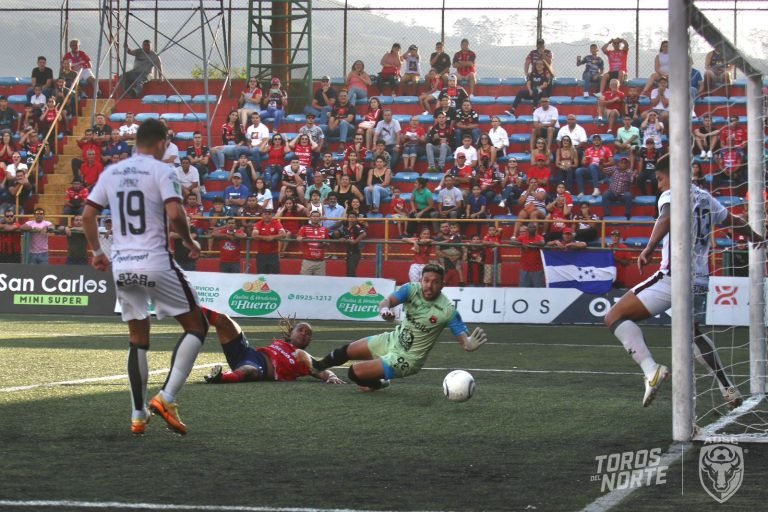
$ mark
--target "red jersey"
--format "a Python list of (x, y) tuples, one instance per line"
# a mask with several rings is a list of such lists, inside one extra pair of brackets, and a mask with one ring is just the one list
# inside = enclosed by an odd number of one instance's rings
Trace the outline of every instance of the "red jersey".
[(555, 207), (550, 214), (550, 219), (556, 222), (550, 223), (550, 232), (561, 233), (566, 226), (566, 222), (567, 218), (564, 213), (563, 209)]
[(97, 161), (100, 161), (102, 156), (102, 145), (94, 142), (87, 142), (78, 140), (77, 143), (81, 149), (82, 153), (82, 160), (85, 161), (87, 160), (87, 152), (92, 149), (95, 152)]
[(274, 146), (270, 145), (267, 153), (268, 157), (267, 165), (272, 166), (283, 166), (285, 162), (285, 156), (287, 153), (286, 147), (281, 145), (282, 146)]
[[(19, 231), (20, 225), (17, 221), (13, 225), (15, 231), (0, 231), (0, 255), (8, 257), (21, 256), (21, 232)], [(10, 262), (7, 259), (6, 262)]]
[(88, 188), (82, 188), (79, 190), (75, 190), (74, 187), (69, 187), (66, 192), (66, 196), (67, 202), (73, 202), (84, 203), (88, 196)]
[(407, 146), (413, 146), (418, 145), (419, 139), (425, 136), (425, 131), (420, 125), (415, 128), (409, 125), (403, 128), (401, 132), (404, 139), (404, 144)]
[[(614, 257), (616, 261), (623, 261), (631, 263), (636, 258), (636, 254), (626, 250), (617, 250), (620, 249), (630, 249), (626, 244), (620, 242), (610, 246), (614, 251)], [(623, 265), (617, 264), (616, 267), (617, 272), (616, 283), (622, 286), (627, 286), (628, 284), (626, 278), (629, 265)]]
[(615, 109), (623, 114), (625, 110), (624, 103), (625, 94), (623, 92), (619, 91), (614, 92), (609, 90), (602, 93), (604, 101), (609, 101), (614, 99), (618, 97), (620, 101), (612, 103), (607, 108)]
[(235, 126), (233, 126), (228, 123), (224, 123), (222, 126), (222, 141), (226, 146), (230, 141), (235, 143), (239, 142)]
[[(300, 221), (296, 219), (280, 219), (284, 229), (289, 233), (293, 234), (297, 234), (300, 228)], [(297, 217), (301, 216), (297, 208), (294, 206), (293, 210), (284, 210), (282, 213), (282, 217)]]
[(364, 146), (360, 147), (362, 148), (356, 149), (354, 144), (352, 144), (347, 146), (345, 150), (343, 159), (344, 161), (348, 160), (349, 154), (353, 152), (356, 152), (358, 156), (358, 162), (363, 163), (367, 155), (368, 149)]
[(721, 165), (722, 169), (728, 173), (732, 173), (738, 171), (741, 164), (741, 157), (738, 151), (734, 150), (728, 150), (721, 152), (720, 157)]
[(528, 247), (530, 243), (544, 244), (544, 239), (542, 235), (537, 233), (533, 239), (529, 238), (528, 231), (522, 231), (516, 240), (523, 244), (520, 263), (521, 269), (528, 272), (536, 272), (543, 271), (543, 264), (540, 252), (540, 247)]
[(627, 71), (627, 63), (629, 50), (627, 49), (621, 50), (610, 50), (606, 51), (608, 62), (608, 71)]
[(528, 171), (528, 178), (536, 178), (541, 187), (545, 187), (549, 181), (550, 175), (550, 169), (547, 167), (532, 166)]
[(312, 167), (312, 150), (311, 146), (307, 145), (296, 144), (294, 147), (295, 158), (298, 158), (301, 166), (308, 167)]
[[(273, 219), (271, 223), (267, 224), (262, 220), (261, 220), (254, 224), (253, 229), (258, 235), (265, 236), (272, 236), (277, 235), (280, 231), (284, 229), (280, 221)], [(257, 240), (256, 249), (259, 254), (277, 254), (279, 251), (279, 240), (268, 241), (262, 240)]]
[[(492, 244), (501, 244), (502, 240), (501, 234), (491, 236), (487, 234), (483, 237), (483, 241)], [(486, 263), (493, 263), (494, 261), (493, 251), (494, 247), (493, 245), (487, 245), (485, 251), (485, 259), (484, 257)]]
[(70, 51), (65, 54), (62, 60), (71, 60), (71, 68), (76, 72), (82, 69), (91, 69), (91, 60), (89, 56), (84, 52), (80, 51), (75, 55)]
[(742, 147), (746, 144), (747, 138), (746, 130), (742, 128), (731, 128), (730, 126), (726, 126), (720, 133), (720, 138), (721, 144), (724, 148), (731, 147)]
[(191, 229), (203, 228), (203, 221), (192, 217), (203, 216), (203, 209), (201, 205), (197, 205), (193, 207), (185, 205), (184, 207), (185, 213), (188, 218), (188, 223)]
[(81, 166), (80, 171), (83, 181), (85, 185), (90, 186), (95, 185), (98, 180), (99, 175), (103, 172), (104, 168), (103, 164), (101, 162), (97, 156), (97, 159), (92, 166), (86, 160)]
[(397, 199), (393, 199), (391, 202), (392, 207), (395, 212), (401, 212), (405, 210), (406, 202), (403, 198), (399, 197)]
[(460, 51), (455, 54), (453, 60), (454, 65), (459, 62), (471, 62), (473, 66), (469, 67), (458, 68), (457, 72), (462, 75), (466, 75), (472, 72), (475, 72), (476, 70), (475, 64), (476, 56), (474, 52), (470, 50)]
[(594, 164), (599, 165), (603, 160), (613, 158), (613, 152), (607, 147), (602, 145), (598, 147), (596, 146), (591, 146), (587, 148), (584, 152), (584, 156), (586, 160), (586, 164), (589, 165)]
[[(321, 225), (306, 224), (299, 229), (298, 236), (311, 240), (325, 240), (329, 238), (328, 229)], [(310, 242), (312, 241), (302, 243), (303, 257), (304, 259), (316, 261), (320, 261), (325, 259), (325, 248), (322, 242)]]
[(265, 354), (270, 358), (274, 369), (274, 379), (277, 381), (295, 381), (298, 377), (310, 375), (312, 370), (295, 356), (298, 349), (291, 344), (281, 339), (274, 339), (271, 345), (257, 348), (256, 350)]
[[(226, 239), (219, 239), (220, 262), (235, 263), (241, 261), (241, 240), (239, 239), (234, 240)], [(234, 233), (239, 234), (245, 234), (242, 229), (239, 229)], [(219, 229), (220, 232), (226, 230)]]
[(471, 180), (474, 176), (474, 170), (470, 165), (466, 165), (461, 168), (455, 167), (450, 171), (450, 175), (461, 178), (469, 178), (470, 181), (463, 183), (458, 183), (457, 188), (465, 190), (471, 190)]
[(364, 117), (364, 121), (369, 121), (375, 123), (379, 121), (383, 118), (383, 113), (381, 109), (369, 109), (367, 113), (366, 113)]
[(430, 262), (432, 250), (432, 244), (418, 244), (418, 253), (415, 253), (413, 263), (416, 264), (422, 264), (426, 265)]

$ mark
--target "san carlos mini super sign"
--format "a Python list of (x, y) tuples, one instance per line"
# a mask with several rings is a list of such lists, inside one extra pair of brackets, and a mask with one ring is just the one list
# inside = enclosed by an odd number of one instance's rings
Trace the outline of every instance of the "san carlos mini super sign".
[(245, 316), (260, 316), (269, 314), (277, 310), (281, 303), (281, 299), (278, 293), (272, 290), (267, 283), (266, 278), (262, 276), (255, 281), (248, 281), (243, 284), (241, 288), (234, 292), (229, 299), (229, 305), (232, 310)]
[(379, 313), (379, 304), (385, 297), (378, 293), (370, 281), (367, 281), (359, 286), (352, 286), (350, 291), (340, 296), (336, 304), (338, 311), (349, 318), (360, 319), (376, 317)]

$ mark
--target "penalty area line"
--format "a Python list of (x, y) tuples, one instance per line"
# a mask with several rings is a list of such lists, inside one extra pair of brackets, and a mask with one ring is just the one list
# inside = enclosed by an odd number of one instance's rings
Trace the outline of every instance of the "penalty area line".
[(392, 511), (381, 511), (341, 508), (330, 508), (324, 509), (318, 508), (296, 507), (237, 506), (211, 505), (196, 505), (174, 504), (112, 502), (69, 501), (65, 500), (0, 500), (0, 507), (59, 507), (89, 509), (143, 509), (147, 510), (182, 511), (227, 512), (394, 512)]

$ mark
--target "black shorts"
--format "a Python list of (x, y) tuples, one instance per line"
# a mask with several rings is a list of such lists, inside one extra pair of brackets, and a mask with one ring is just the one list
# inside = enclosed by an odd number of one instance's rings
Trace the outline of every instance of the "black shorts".
[(256, 350), (250, 347), (247, 339), (242, 332), (238, 338), (221, 346), (231, 370), (235, 370), (243, 366), (250, 366), (258, 369), (260, 376), (258, 380), (266, 380), (266, 376), (268, 367), (266, 357), (263, 353)]

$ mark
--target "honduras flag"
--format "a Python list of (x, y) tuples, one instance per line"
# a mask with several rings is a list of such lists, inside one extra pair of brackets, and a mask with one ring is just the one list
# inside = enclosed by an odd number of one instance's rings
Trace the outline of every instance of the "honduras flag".
[(583, 292), (593, 294), (605, 294), (611, 289), (616, 277), (616, 268), (613, 251), (553, 251), (541, 250), (544, 265), (547, 288), (576, 288)]

